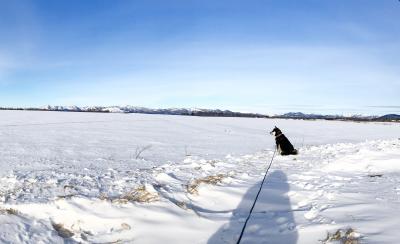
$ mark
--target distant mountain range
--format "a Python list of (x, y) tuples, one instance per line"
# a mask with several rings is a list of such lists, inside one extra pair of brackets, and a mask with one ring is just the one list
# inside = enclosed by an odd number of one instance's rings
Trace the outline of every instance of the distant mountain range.
[(155, 114), (177, 115), (196, 116), (225, 117), (241, 117), (264, 118), (276, 118), (291, 119), (314, 120), (318, 119), (329, 120), (338, 120), (361, 121), (391, 121), (400, 122), (400, 115), (396, 114), (389, 114), (381, 116), (375, 116), (353, 115), (349, 116), (337, 115), (307, 114), (299, 112), (292, 112), (279, 115), (272, 115), (272, 116), (256, 113), (249, 113), (235, 112), (228, 110), (211, 109), (185, 108), (154, 109), (150, 108), (130, 106), (111, 106), (107, 107), (103, 106), (87, 106), (83, 107), (73, 106), (51, 106), (50, 105), (40, 108), (18, 108), (0, 107), (0, 110), (18, 110), (41, 111), (54, 111), (77, 112), (90, 112), (113, 113), (132, 113)]
[(394, 114), (389, 114), (381, 116), (376, 116), (354, 115), (349, 116), (337, 115), (332, 115), (310, 114), (306, 114), (299, 112), (289, 112), (291, 113), (286, 113), (282, 115), (273, 116), (276, 118), (300, 119), (314, 119), (335, 120), (341, 120), (362, 121), (400, 121), (400, 115)]
[(41, 111), (54, 111), (77, 112), (88, 112), (111, 113), (132, 113), (155, 114), (177, 115), (196, 116), (203, 116), (226, 117), (254, 117), (265, 118), (270, 116), (256, 113), (251, 113), (233, 112), (229, 110), (209, 109), (187, 108), (179, 108), (157, 109), (147, 108), (143, 107), (127, 106), (112, 106), (108, 107), (100, 106), (87, 106), (83, 107), (73, 106), (51, 106), (49, 105), (44, 107), (38, 108), (4, 108), (0, 107), (0, 110), (18, 110)]

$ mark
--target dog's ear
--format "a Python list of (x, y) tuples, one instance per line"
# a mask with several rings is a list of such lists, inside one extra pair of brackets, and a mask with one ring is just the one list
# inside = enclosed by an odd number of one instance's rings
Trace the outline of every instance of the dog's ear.
[(270, 132), (268, 133), (272, 135), (275, 130), (275, 129), (277, 127), (273, 128), (274, 129), (270, 131)]

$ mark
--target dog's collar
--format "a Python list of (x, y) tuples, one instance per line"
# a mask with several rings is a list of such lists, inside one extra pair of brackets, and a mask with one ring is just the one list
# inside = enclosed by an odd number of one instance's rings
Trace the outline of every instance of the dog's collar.
[(283, 133), (280, 134), (274, 137), (277, 138), (283, 135)]

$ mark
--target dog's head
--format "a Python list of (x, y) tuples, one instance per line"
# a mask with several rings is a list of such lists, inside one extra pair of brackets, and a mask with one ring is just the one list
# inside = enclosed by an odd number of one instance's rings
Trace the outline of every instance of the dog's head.
[(269, 133), (272, 135), (277, 136), (283, 133), (281, 131), (278, 127), (275, 126), (274, 129)]

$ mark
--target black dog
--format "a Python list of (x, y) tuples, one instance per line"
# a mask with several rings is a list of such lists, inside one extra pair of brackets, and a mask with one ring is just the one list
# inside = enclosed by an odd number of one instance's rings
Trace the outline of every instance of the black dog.
[(269, 133), (275, 136), (276, 146), (281, 155), (297, 155), (298, 151), (297, 151), (286, 137), (281, 131), (280, 129), (275, 126), (273, 130)]

